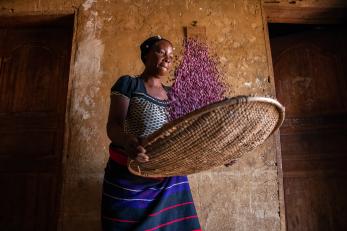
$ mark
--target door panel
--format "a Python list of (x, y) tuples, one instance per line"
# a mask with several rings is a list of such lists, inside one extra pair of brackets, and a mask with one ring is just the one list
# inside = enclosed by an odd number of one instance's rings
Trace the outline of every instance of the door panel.
[(0, 191), (0, 230), (56, 230), (61, 180), (61, 160), (62, 156), (64, 124), (72, 32), (72, 24), (65, 26), (50, 26), (45, 24), (44, 26), (4, 27), (0, 28), (1, 40), (0, 55), (1, 59), (0, 74), (0, 183), (2, 187)]
[(346, 96), (347, 86), (346, 76), (347, 72), (346, 49), (344, 42), (347, 34), (345, 28), (330, 28), (303, 31), (289, 34), (271, 39), (271, 46), (277, 96), (286, 108), (286, 118), (280, 130), (280, 137), (281, 143), (287, 231), (314, 230), (341, 230), (346, 227), (347, 208), (347, 169), (345, 165), (347, 158), (347, 148), (345, 144), (347, 140), (347, 117)]

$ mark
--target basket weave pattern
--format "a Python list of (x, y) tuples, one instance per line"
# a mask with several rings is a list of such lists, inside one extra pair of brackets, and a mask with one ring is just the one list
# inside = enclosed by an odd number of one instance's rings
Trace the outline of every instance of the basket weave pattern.
[(133, 160), (129, 161), (129, 170), (135, 174), (143, 176), (158, 177), (180, 175), (186, 175), (210, 169), (230, 162), (239, 158), (246, 153), (252, 150), (262, 143), (279, 127), (283, 120), (284, 116), (284, 108), (276, 101), (272, 99), (263, 97), (235, 97), (208, 106), (193, 112), (177, 120), (171, 122), (158, 131), (148, 137), (144, 145), (151, 161), (144, 163), (139, 163)]

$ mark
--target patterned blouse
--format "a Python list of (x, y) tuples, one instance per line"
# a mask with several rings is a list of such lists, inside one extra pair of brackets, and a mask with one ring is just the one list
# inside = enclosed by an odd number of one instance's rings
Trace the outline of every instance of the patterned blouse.
[[(144, 138), (154, 132), (160, 128), (166, 123), (168, 122), (168, 114), (167, 107), (170, 101), (166, 100), (161, 100), (153, 97), (147, 94), (143, 78), (139, 77), (121, 76), (111, 89), (111, 94), (121, 95), (130, 99), (128, 110), (124, 126), (125, 132), (132, 134), (138, 137)], [(167, 92), (170, 88), (163, 85), (164, 88)]]

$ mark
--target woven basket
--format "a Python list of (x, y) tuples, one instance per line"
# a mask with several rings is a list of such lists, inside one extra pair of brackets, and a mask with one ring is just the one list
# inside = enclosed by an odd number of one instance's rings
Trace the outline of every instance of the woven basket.
[(181, 175), (186, 175), (206, 170), (223, 165), (239, 158), (246, 153), (251, 151), (266, 140), (282, 123), (284, 119), (284, 107), (275, 99), (264, 97), (239, 96), (214, 103), (190, 113), (165, 125), (160, 129), (146, 138), (143, 145), (147, 151), (150, 160), (145, 163), (140, 163), (135, 160), (128, 160), (128, 167), (129, 171), (136, 175), (147, 177), (161, 177)]

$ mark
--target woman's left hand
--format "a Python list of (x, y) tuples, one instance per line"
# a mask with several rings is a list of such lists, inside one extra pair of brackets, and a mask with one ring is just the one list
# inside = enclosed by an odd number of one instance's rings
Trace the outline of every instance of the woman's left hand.
[(139, 145), (137, 147), (137, 155), (135, 159), (139, 162), (142, 163), (148, 162), (149, 160), (149, 159), (148, 155), (144, 154), (146, 153), (146, 151), (143, 146)]

